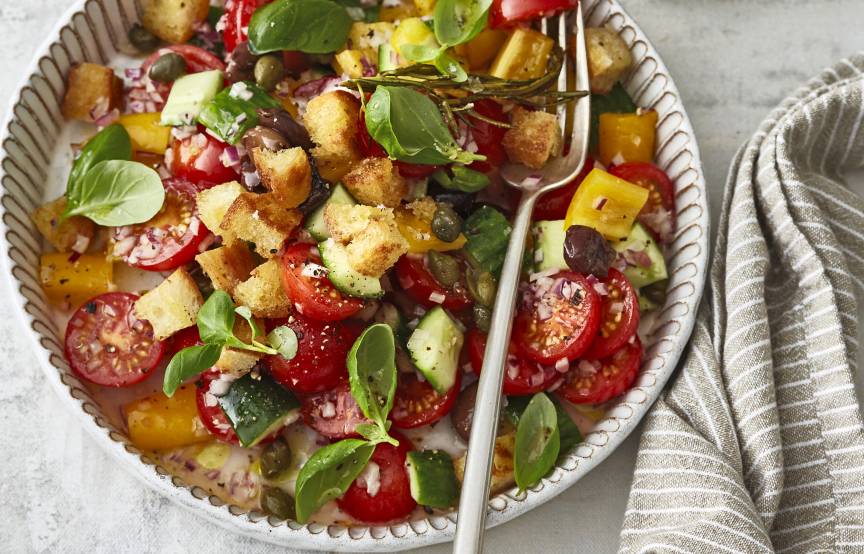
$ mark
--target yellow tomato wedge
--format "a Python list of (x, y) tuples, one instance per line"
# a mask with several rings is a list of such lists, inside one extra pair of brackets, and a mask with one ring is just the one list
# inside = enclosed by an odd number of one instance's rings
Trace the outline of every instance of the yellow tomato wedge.
[(654, 155), (658, 117), (657, 111), (650, 110), (638, 114), (634, 113), (625, 114), (607, 113), (601, 114), (599, 121), (599, 160), (603, 165), (617, 164), (628, 162), (652, 162)]
[(102, 254), (83, 254), (73, 262), (69, 261), (70, 257), (69, 253), (49, 253), (41, 256), (40, 263), (40, 281), (44, 291), (50, 300), (54, 302), (69, 302), (71, 307), (76, 308), (91, 297), (110, 291), (113, 285), (113, 264)]
[(120, 117), (117, 122), (124, 127), (130, 136), (133, 150), (147, 152), (155, 154), (164, 154), (169, 144), (171, 127), (160, 125), (161, 115), (160, 111), (151, 113), (128, 114)]
[(395, 29), (391, 38), (391, 45), (399, 55), (405, 57), (402, 53), (402, 47), (406, 45), (429, 46), (436, 47), (437, 43), (434, 33), (426, 23), (418, 17), (411, 17), (401, 21)]
[(432, 250), (441, 252), (461, 249), (467, 241), (461, 233), (456, 240), (448, 243), (440, 240), (431, 232), (431, 224), (406, 210), (397, 210), (395, 214), (397, 225), (401, 234), (409, 244), (409, 253), (421, 254)]
[(145, 450), (158, 450), (174, 448), (207, 441), (212, 439), (199, 418), (196, 402), (195, 384), (182, 385), (171, 398), (166, 397), (161, 391), (127, 404), (124, 408), (131, 441), (139, 448)]
[(482, 31), (474, 38), (469, 42), (459, 45), (454, 48), (456, 54), (463, 58), (471, 70), (480, 70), (485, 68), (493, 61), (508, 37), (507, 31), (499, 29), (491, 29), (487, 28)]
[(568, 209), (565, 222), (565, 228), (575, 225), (581, 225), (593, 228), (610, 240), (621, 240), (628, 236), (636, 218), (647, 201), (649, 194), (649, 190), (620, 179), (600, 169), (594, 169), (586, 177), (575, 193)]

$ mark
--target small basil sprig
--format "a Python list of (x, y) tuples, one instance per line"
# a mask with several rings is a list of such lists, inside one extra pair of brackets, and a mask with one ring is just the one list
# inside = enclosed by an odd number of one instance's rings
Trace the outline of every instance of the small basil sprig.
[(516, 482), (520, 490), (524, 490), (536, 484), (554, 465), (560, 450), (560, 439), (556, 408), (552, 401), (543, 393), (537, 393), (531, 400), (519, 419), (516, 433), (514, 453), (514, 474)]
[(260, 54), (284, 50), (299, 51), (312, 54), (323, 54), (335, 52), (346, 42), (352, 23), (352, 19), (344, 6), (330, 0), (277, 0), (254, 11), (248, 28), (249, 46), (253, 53)]
[(365, 468), (375, 449), (375, 444), (359, 439), (346, 439), (318, 449), (302, 467), (296, 480), (295, 497), (296, 520), (301, 523), (305, 523), (311, 515), (327, 502), (342, 495)]
[(434, 172), (431, 176), (432, 180), (441, 186), (446, 189), (469, 193), (476, 193), (485, 188), (491, 183), (490, 179), (486, 174), (473, 170), (461, 165), (454, 165), (448, 170), (444, 169)]
[(389, 423), (387, 419), (393, 404), (397, 378), (395, 362), (395, 341), (392, 327), (386, 324), (380, 323), (371, 326), (356, 340), (347, 357), (347, 364), (351, 393), (364, 415), (375, 423), (357, 425), (357, 432), (371, 442), (388, 442), (397, 446), (399, 442), (388, 435)]
[(83, 147), (79, 155), (75, 160), (67, 182), (67, 194), (74, 188), (91, 168), (100, 162), (111, 160), (130, 160), (132, 155), (131, 139), (125, 128), (121, 125), (115, 123), (106, 127), (90, 139)]
[(485, 160), (485, 156), (471, 153), (461, 149), (454, 139), (444, 121), (440, 111), (433, 101), (416, 90), (405, 87), (378, 86), (366, 104), (365, 121), (371, 137), (383, 147), (391, 158), (417, 164), (442, 165), (454, 162), (468, 164), (477, 160)]
[[(243, 306), (237, 307), (226, 292), (218, 290), (212, 293), (199, 311), (196, 320), (200, 339), (204, 344), (185, 348), (176, 353), (167, 366), (163, 382), (163, 393), (170, 398), (182, 382), (207, 370), (217, 362), (224, 348), (228, 347), (271, 355), (280, 355), (289, 360), (296, 355), (298, 343), (297, 335), (290, 327), (282, 326), (273, 329), (268, 335), (269, 346), (255, 339), (261, 335), (261, 331), (255, 322), (248, 307)], [(233, 333), (235, 315), (239, 315), (245, 319), (250, 328), (252, 336), (250, 343), (243, 342)]]
[[(553, 396), (549, 398), (554, 404), (556, 410), (560, 441), (559, 459), (567, 454), (576, 445), (583, 441), (583, 437), (578, 427), (557, 398)], [(527, 397), (511, 397), (508, 397), (507, 405), (504, 409), (506, 416), (513, 425), (518, 427), (519, 420), (530, 402), (531, 398)]]

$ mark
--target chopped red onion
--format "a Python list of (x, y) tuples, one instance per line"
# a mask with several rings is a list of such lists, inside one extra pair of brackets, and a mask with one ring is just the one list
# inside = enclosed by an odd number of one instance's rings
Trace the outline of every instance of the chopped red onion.
[(565, 373), (569, 370), (570, 364), (568, 358), (562, 358), (557, 360), (555, 364), (555, 370), (560, 373)]
[(606, 204), (608, 200), (606, 197), (601, 196), (596, 199), (593, 206), (594, 209), (599, 211), (603, 209)]
[(635, 267), (651, 267), (652, 261), (645, 250), (634, 250), (629, 248), (623, 252), (623, 256), (628, 265)]

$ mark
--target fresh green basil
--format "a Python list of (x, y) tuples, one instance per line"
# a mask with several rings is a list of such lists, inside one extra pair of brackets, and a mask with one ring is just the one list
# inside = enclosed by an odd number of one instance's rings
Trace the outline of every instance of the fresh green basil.
[(374, 452), (375, 446), (363, 440), (355, 439), (346, 439), (318, 449), (302, 467), (296, 480), (295, 505), (298, 522), (305, 523), (311, 515), (327, 502), (343, 494), (363, 470)]
[(101, 161), (116, 160), (131, 160), (132, 150), (130, 135), (122, 125), (115, 123), (104, 128), (87, 142), (82, 149), (79, 155), (75, 160), (67, 182), (67, 195), (75, 195), (75, 188), (90, 169)]
[(204, 105), (198, 117), (198, 121), (222, 140), (231, 144), (237, 143), (247, 131), (258, 124), (259, 119), (257, 109), (280, 108), (281, 104), (260, 87), (251, 82), (240, 81), (218, 92), (208, 103)]
[(434, 59), (432, 63), (441, 74), (449, 76), (456, 82), (465, 82), (468, 78), (468, 74), (458, 61), (448, 54), (446, 50), (442, 50)]
[(314, 54), (323, 54), (335, 52), (345, 44), (352, 24), (352, 19), (344, 6), (330, 0), (277, 0), (270, 4), (256, 10), (251, 19), (248, 30), (249, 46), (253, 53), (260, 54), (285, 50), (298, 51)]
[(63, 217), (80, 215), (88, 218), (101, 226), (122, 226), (145, 222), (153, 217), (162, 208), (165, 193), (161, 178), (155, 170), (141, 163), (125, 160), (108, 160), (96, 163), (80, 178), (75, 181), (67, 192), (67, 207)]
[(487, 187), (491, 182), (489, 178), (486, 174), (473, 170), (461, 165), (453, 165), (449, 171), (444, 169), (436, 171), (431, 177), (433, 181), (437, 183), (444, 188), (469, 193), (475, 193)]
[(435, 37), (439, 43), (448, 47), (455, 46), (469, 41), (475, 37), (486, 27), (489, 10), (493, 0), (437, 0), (433, 15)]
[(201, 345), (188, 347), (181, 350), (172, 358), (166, 369), (163, 382), (163, 391), (166, 396), (171, 397), (183, 382), (211, 368), (218, 360), (222, 351), (222, 346), (214, 344)]
[(235, 307), (231, 298), (225, 291), (216, 290), (207, 299), (199, 311), (197, 317), (197, 325), (201, 341), (208, 344), (225, 344), (235, 339), (233, 328), (235, 320)]
[(387, 429), (376, 424), (362, 423), (355, 426), (355, 431), (362, 437), (372, 444), (376, 445), (380, 443), (386, 442), (394, 445), (398, 445), (398, 441), (389, 436)]
[(497, 275), (503, 264), (512, 227), (506, 217), (499, 211), (489, 206), (483, 206), (470, 215), (464, 222), (463, 232), (467, 240), (464, 250), (475, 263), (484, 271)]
[(279, 326), (274, 329), (267, 335), (270, 346), (277, 350), (280, 356), (287, 360), (291, 360), (296, 356), (298, 348), (298, 338), (294, 330), (287, 326)]
[(366, 105), (365, 121), (370, 134), (387, 152), (390, 157), (411, 163), (432, 165), (447, 164), (454, 162), (467, 164), (477, 160), (485, 160), (485, 156), (478, 155), (462, 150), (455, 141), (446, 125), (438, 108), (432, 100), (415, 90), (405, 87), (378, 86)]
[(517, 485), (522, 491), (536, 484), (554, 465), (560, 450), (560, 439), (556, 409), (551, 400), (543, 393), (537, 393), (531, 400), (519, 419), (516, 434), (514, 452), (514, 474)]
[[(564, 408), (559, 400), (553, 396), (549, 398), (553, 403), (556, 410), (560, 441), (559, 459), (569, 453), (572, 448), (584, 440), (578, 427)], [(519, 420), (530, 402), (531, 398), (527, 397), (508, 397), (506, 406), (504, 412), (509, 420), (514, 426), (518, 426)]]
[(402, 56), (411, 61), (423, 63), (431, 62), (433, 60), (443, 51), (439, 45), (417, 44), (405, 44), (400, 47), (400, 52)]
[(396, 387), (395, 342), (393, 331), (389, 324), (379, 323), (367, 328), (355, 342), (347, 357), (347, 364), (351, 393), (364, 415), (386, 430), (385, 423), (392, 407)]

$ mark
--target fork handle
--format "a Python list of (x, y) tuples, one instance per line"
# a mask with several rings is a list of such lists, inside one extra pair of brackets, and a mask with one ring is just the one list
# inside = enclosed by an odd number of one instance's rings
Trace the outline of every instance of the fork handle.
[(517, 210), (499, 282), (491, 326), (487, 339), (485, 354), (478, 386), (458, 514), (458, 522), (454, 542), (453, 552), (459, 554), (478, 553), (482, 551), (487, 506), (490, 489), (490, 471), (494, 453), (505, 364), (511, 332), (526, 239), (530, 228), (533, 208), (539, 195), (537, 191), (524, 191)]

